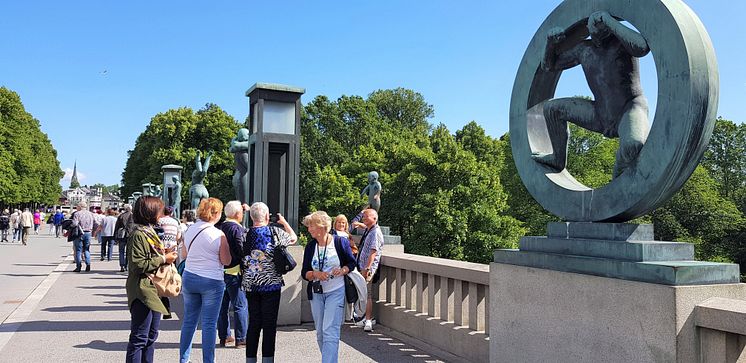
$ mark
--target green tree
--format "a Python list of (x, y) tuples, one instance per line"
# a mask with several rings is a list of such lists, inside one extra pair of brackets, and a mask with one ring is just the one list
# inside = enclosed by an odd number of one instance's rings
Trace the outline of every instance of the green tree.
[(191, 174), (195, 167), (194, 160), (198, 151), (215, 151), (205, 183), (211, 195), (225, 201), (235, 199), (231, 182), (234, 169), (233, 155), (228, 152), (230, 141), (242, 125), (215, 104), (208, 104), (197, 112), (185, 107), (169, 110), (154, 116), (144, 131), (138, 136), (134, 148), (128, 152), (128, 158), (122, 177), (122, 196), (126, 197), (142, 189), (141, 185), (148, 182), (158, 184), (162, 182), (161, 165), (174, 164), (183, 166), (182, 183), (182, 199), (186, 205), (191, 184)]
[(661, 240), (690, 242), (696, 244), (696, 254), (698, 259), (719, 261), (726, 260), (733, 260), (737, 253), (731, 237), (743, 228), (745, 222), (744, 217), (733, 202), (721, 196), (717, 191), (717, 183), (708, 173), (704, 166), (698, 166), (690, 178), (680, 190), (662, 207), (652, 213), (652, 220), (655, 227), (656, 239)]
[(15, 204), (36, 203), (53, 204), (58, 202), (61, 192), (59, 181), (64, 175), (57, 158), (57, 153), (47, 135), (41, 131), (41, 127), (39, 121), (26, 111), (18, 94), (4, 87), (0, 87), (0, 204)]
[(732, 121), (721, 118), (717, 118), (711, 139), (703, 159), (702, 164), (710, 173), (717, 183), (718, 189), (721, 195), (727, 198), (734, 200), (737, 194), (746, 188), (746, 124), (742, 124), (738, 125)]

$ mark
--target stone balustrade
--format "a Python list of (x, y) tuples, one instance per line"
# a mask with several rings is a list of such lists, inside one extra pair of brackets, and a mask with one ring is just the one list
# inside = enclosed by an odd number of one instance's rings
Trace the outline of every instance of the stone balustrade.
[(409, 335), (440, 348), (456, 356), (475, 362), (489, 362), (489, 315), (489, 265), (478, 264), (389, 251), (382, 256), (381, 278), (378, 291), (373, 291), (379, 323), (391, 329)]
[(700, 361), (704, 363), (715, 362), (746, 362), (746, 355), (743, 350), (746, 345), (746, 301), (715, 297), (708, 299), (695, 307), (695, 324), (698, 330), (701, 356)]

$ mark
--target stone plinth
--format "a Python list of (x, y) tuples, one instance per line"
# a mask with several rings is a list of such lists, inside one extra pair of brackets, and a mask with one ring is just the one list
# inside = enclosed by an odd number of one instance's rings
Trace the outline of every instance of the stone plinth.
[(694, 307), (712, 296), (746, 300), (746, 284), (726, 284), (683, 286), (673, 286), (632, 281), (492, 262), (490, 266), (490, 362), (697, 362), (700, 356), (699, 333), (695, 328)]
[(547, 237), (526, 236), (521, 239), (518, 250), (497, 250), (494, 254), (494, 262), (623, 279), (669, 285), (689, 285), (735, 283), (740, 282), (739, 265), (733, 264), (694, 261), (694, 246), (688, 243), (653, 241), (653, 226), (621, 223), (549, 223)]

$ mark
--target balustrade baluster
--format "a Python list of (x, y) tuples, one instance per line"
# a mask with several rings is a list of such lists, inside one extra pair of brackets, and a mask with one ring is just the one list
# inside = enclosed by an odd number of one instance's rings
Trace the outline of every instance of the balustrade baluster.
[(452, 296), (449, 290), (449, 278), (444, 276), (440, 276), (440, 284), (439, 288), (440, 300), (440, 319), (444, 321), (450, 321), (449, 312), (449, 300), (452, 300)]
[(404, 283), (403, 276), (403, 270), (398, 268), (396, 270), (396, 298), (395, 303), (396, 301), (396, 306), (402, 306), (403, 290)]
[(416, 279), (415, 298), (416, 303), (415, 304), (415, 311), (418, 313), (422, 313), (424, 308), (423, 296), (424, 284), (423, 278), (424, 274), (419, 272), (415, 272)]
[(463, 281), (454, 279), (454, 283), (453, 287), (454, 293), (453, 316), (453, 320), (456, 326), (463, 326), (463, 308), (464, 296), (463, 291), (464, 285)]
[(435, 304), (436, 298), (439, 298), (439, 296), (436, 296), (435, 275), (430, 273), (427, 278), (427, 312), (428, 316), (433, 317), (436, 315)]
[(413, 301), (412, 297), (413, 285), (415, 281), (414, 276), (413, 278), (414, 271), (408, 270), (406, 272), (406, 281), (405, 298), (406, 306), (405, 306), (407, 310), (413, 310)]

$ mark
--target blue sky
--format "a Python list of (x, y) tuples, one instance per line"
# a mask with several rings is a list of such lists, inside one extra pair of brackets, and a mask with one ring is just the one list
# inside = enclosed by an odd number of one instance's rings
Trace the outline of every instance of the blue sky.
[[(0, 51), (0, 84), (19, 93), (28, 112), (37, 117), (54, 144), (63, 169), (71, 169), (76, 159), (83, 184), (119, 183), (127, 152), (154, 114), (182, 106), (198, 109), (208, 102), (216, 103), (241, 122), (248, 114), (248, 101), (243, 92), (256, 82), (284, 83), (306, 88), (304, 103), (321, 94), (334, 99), (344, 94), (365, 96), (377, 89), (404, 87), (420, 92), (435, 109), (434, 123), (445, 123), (452, 132), (474, 119), (496, 138), (508, 130), (508, 109), (515, 74), (527, 45), (542, 21), (561, 1), (555, 0), (505, 1), (326, 1), (226, 1), (206, 2), (170, 1), (7, 1), (0, 5), (0, 33), (4, 34)], [(746, 34), (742, 16), (746, 11), (746, 0), (690, 0), (685, 2), (700, 16), (713, 41), (718, 58), (721, 90), (718, 114), (741, 123), (746, 120), (746, 70), (743, 66)], [(573, 70), (564, 74), (557, 94), (589, 94), (580, 71)], [(649, 95), (657, 92), (654, 66), (650, 56), (642, 60), (643, 84)]]

